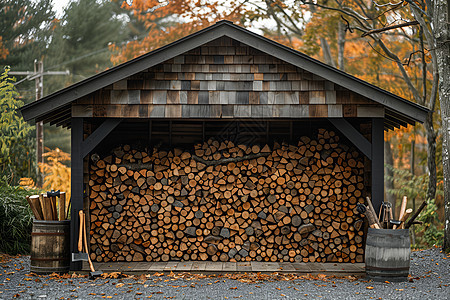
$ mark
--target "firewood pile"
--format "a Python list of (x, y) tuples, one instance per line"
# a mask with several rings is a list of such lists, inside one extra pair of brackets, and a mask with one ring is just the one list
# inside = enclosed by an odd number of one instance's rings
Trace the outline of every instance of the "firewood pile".
[(70, 204), (70, 199), (66, 199), (66, 195), (65, 192), (55, 191), (54, 190), (36, 195), (27, 196), (26, 199), (32, 211), (33, 215), (36, 220), (55, 221), (62, 221), (66, 220), (69, 214)]
[(319, 129), (316, 138), (302, 137), (297, 145), (279, 144), (258, 146), (236, 145), (229, 141), (210, 140), (194, 146), (192, 150), (173, 149), (166, 151), (155, 148), (152, 153), (136, 150), (127, 145), (117, 148), (108, 156), (102, 158), (96, 154), (92, 155), (89, 173), (90, 221), (90, 235), (91, 259), (98, 262), (115, 261), (159, 261), (182, 260), (322, 262), (362, 262), (364, 254), (363, 239), (364, 232), (363, 217), (357, 211), (357, 203), (364, 203), (364, 158), (360, 153), (340, 142), (339, 137), (332, 131)]

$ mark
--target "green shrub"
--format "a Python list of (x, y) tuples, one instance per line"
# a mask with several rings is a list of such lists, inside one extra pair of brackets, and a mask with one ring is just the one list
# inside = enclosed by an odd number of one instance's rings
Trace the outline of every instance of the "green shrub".
[(0, 253), (17, 254), (29, 254), (30, 252), (32, 221), (32, 213), (26, 199), (26, 195), (36, 194), (40, 191), (32, 190), (27, 190), (22, 187), (15, 187), (9, 186), (4, 178), (0, 178)]
[(420, 249), (429, 248), (435, 245), (438, 246), (442, 246), (443, 244), (444, 232), (441, 226), (435, 226), (441, 222), (439, 222), (437, 212), (438, 209), (435, 203), (434, 199), (428, 201), (427, 205), (421, 213), (418, 218), (418, 220), (423, 222), (422, 226), (417, 224), (415, 229), (417, 233), (416, 244), (411, 246)]
[(19, 95), (14, 86), (15, 80), (8, 76), (9, 69), (8, 66), (0, 76), (0, 177), (7, 176), (13, 185), (17, 185), (21, 177), (31, 177), (35, 178), (36, 162), (35, 148), (34, 127), (25, 122), (17, 109), (25, 104), (20, 99)]
[[(434, 246), (442, 246), (444, 234), (442, 221), (439, 220), (437, 212), (438, 208), (434, 199), (427, 200), (427, 205), (416, 220), (424, 222), (422, 225), (415, 225), (414, 229), (415, 233), (415, 244), (411, 245), (413, 248), (424, 249)], [(426, 196), (426, 192), (428, 184), (428, 175), (414, 176), (407, 170), (396, 169), (388, 165), (387, 167), (393, 170), (395, 181), (395, 188), (391, 190), (388, 190), (388, 192), (395, 195), (397, 199), (401, 199), (405, 194), (410, 199), (416, 198), (417, 208)], [(439, 185), (437, 191), (436, 196), (443, 197), (442, 185)], [(444, 179), (439, 174), (438, 181), (442, 181)]]

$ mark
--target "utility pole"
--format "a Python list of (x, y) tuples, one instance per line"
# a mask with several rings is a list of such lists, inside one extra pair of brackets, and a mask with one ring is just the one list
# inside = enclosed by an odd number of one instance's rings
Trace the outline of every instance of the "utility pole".
[[(34, 62), (34, 72), (26, 71), (25, 72), (17, 71), (9, 72), (9, 74), (14, 75), (26, 75), (26, 78), (22, 80), (35, 80), (35, 85), (36, 101), (40, 100), (43, 96), (43, 79), (44, 75), (70, 75), (70, 71), (50, 71), (44, 72), (43, 61), (38, 61), (37, 58)], [(43, 121), (39, 121), (41, 122), (36, 122), (36, 144), (37, 178), (37, 186), (42, 187), (43, 181), (43, 175), (39, 169), (39, 164), (44, 162), (43, 156), (44, 150), (44, 134)]]
[[(37, 185), (42, 188), (43, 182), (43, 175), (39, 169), (39, 165), (44, 163), (43, 155), (44, 151), (44, 134), (43, 121), (36, 122), (36, 155), (37, 159), (36, 160), (38, 168), (37, 177)], [(34, 70), (35, 74), (40, 74), (40, 76), (37, 76), (35, 82), (36, 101), (44, 97), (43, 96), (43, 61), (34, 60)]]

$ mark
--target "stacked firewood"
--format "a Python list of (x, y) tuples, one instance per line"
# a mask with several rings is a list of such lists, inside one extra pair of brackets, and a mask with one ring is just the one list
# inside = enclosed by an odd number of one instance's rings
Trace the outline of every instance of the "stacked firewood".
[(65, 192), (55, 191), (54, 190), (36, 195), (27, 196), (26, 199), (33, 213), (33, 215), (36, 220), (55, 221), (64, 221), (68, 216), (70, 205), (70, 199), (66, 199), (66, 195)]
[(202, 144), (195, 145), (192, 151), (177, 149), (166, 151), (155, 148), (152, 153), (134, 150), (128, 145), (115, 149), (112, 154), (103, 158), (96, 154), (91, 156), (90, 177), (90, 216), (91, 258), (95, 261), (158, 261), (181, 260), (322, 262), (363, 262), (363, 218), (356, 210), (357, 203), (364, 203), (363, 190), (364, 159), (360, 153), (341, 143), (333, 131), (319, 129), (315, 140), (305, 136), (295, 145), (273, 143), (272, 148), (268, 145), (236, 145), (229, 141), (208, 140)]

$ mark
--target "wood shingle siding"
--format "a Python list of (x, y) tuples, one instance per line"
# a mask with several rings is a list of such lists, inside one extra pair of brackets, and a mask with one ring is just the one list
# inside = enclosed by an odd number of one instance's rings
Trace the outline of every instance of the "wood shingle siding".
[(338, 86), (333, 83), (257, 50), (226, 37), (223, 37), (149, 69), (147, 71), (136, 74), (78, 100), (72, 107), (73, 117), (183, 118), (267, 118), (344, 117), (381, 117), (384, 113), (383, 108), (378, 104)]

